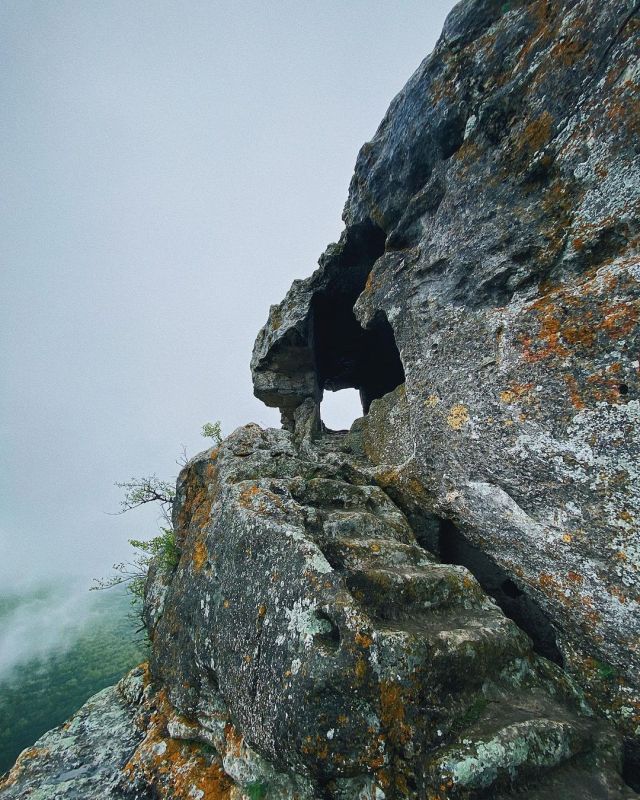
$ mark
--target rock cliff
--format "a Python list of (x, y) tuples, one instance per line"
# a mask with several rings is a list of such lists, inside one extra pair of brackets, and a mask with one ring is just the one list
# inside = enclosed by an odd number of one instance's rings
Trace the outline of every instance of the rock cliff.
[[(151, 663), (91, 700), (66, 726), (45, 736), (21, 757), (0, 788), (1, 798), (248, 798), (366, 800), (405, 798), (632, 798), (639, 785), (640, 681), (638, 512), (639, 324), (639, 5), (633, 2), (464, 0), (451, 12), (437, 46), (395, 98), (372, 141), (361, 148), (344, 213), (345, 233), (323, 255), (313, 276), (295, 283), (258, 335), (251, 364), (256, 396), (282, 411), (282, 430), (246, 426), (187, 464), (179, 479), (173, 519), (182, 557), (174, 571), (151, 568), (144, 612), (152, 646)], [(364, 414), (347, 433), (327, 431), (320, 418), (323, 392), (359, 388)]]

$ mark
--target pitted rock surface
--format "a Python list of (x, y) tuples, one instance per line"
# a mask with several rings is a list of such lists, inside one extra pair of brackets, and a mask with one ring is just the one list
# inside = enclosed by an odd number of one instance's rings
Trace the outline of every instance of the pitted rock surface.
[(637, 758), (640, 723), (639, 521), (640, 517), (639, 332), (640, 287), (639, 228), (639, 3), (584, 0), (514, 2), (467, 0), (452, 10), (438, 44), (392, 103), (375, 136), (359, 153), (344, 213), (345, 231), (338, 245), (330, 245), (311, 278), (295, 282), (257, 338), (252, 363), (255, 395), (282, 410), (284, 423), (293, 429), (296, 406), (310, 400), (317, 404), (324, 390), (353, 386), (361, 390), (365, 412), (399, 384), (404, 386), (402, 417), (390, 432), (381, 430), (389, 421), (378, 413), (378, 432), (369, 436), (369, 456), (379, 465), (385, 489), (424, 530), (424, 541), (447, 548), (445, 532), (454, 529), (468, 547), (482, 551), (549, 624), (549, 652), (575, 676), (595, 704), (624, 731), (630, 760)]
[[(175, 570), (152, 564), (145, 592), (145, 620), (152, 642), (150, 675), (142, 668), (88, 702), (66, 725), (44, 736), (0, 782), (1, 800), (96, 797), (124, 800), (465, 800), (562, 797), (572, 800), (624, 800), (637, 796), (621, 778), (639, 784), (640, 660), (638, 601), (639, 426), (638, 83), (639, 4), (633, 0), (464, 0), (451, 12), (437, 46), (393, 101), (374, 138), (360, 151), (343, 216), (346, 228), (310, 278), (296, 281), (258, 335), (251, 363), (256, 396), (282, 411), (283, 430), (246, 426), (188, 463), (179, 477), (173, 520), (181, 555)], [(323, 391), (359, 388), (364, 415), (346, 434), (326, 432), (319, 417)]]
[(170, 580), (162, 614), (148, 607), (153, 639), (152, 672), (176, 710), (202, 729), (201, 735), (222, 754), (228, 746), (227, 726), (232, 722), (246, 747), (279, 778), (261, 772), (259, 779), (274, 797), (389, 798), (466, 798), (534, 785), (550, 772), (578, 768), (586, 797), (633, 797), (618, 776), (620, 753), (618, 739), (592, 714), (577, 688), (559, 668), (534, 654), (529, 638), (500, 611), (465, 567), (441, 563), (419, 544), (406, 516), (379, 485), (380, 471), (364, 456), (362, 421), (348, 434), (324, 434), (299, 446), (293, 433), (246, 426), (187, 464), (179, 479), (173, 521), (183, 556)]

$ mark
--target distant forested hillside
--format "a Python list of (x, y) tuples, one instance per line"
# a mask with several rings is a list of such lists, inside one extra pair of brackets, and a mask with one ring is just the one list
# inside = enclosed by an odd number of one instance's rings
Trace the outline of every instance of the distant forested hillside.
[[(92, 695), (101, 689), (116, 682), (126, 671), (146, 658), (142, 634), (135, 632), (140, 623), (132, 618), (128, 595), (119, 589), (93, 593), (88, 598), (80, 594), (78, 616), (83, 620), (72, 628), (60, 626), (59, 643), (52, 639), (44, 653), (41, 645), (42, 635), (34, 623), (34, 639), (31, 658), (23, 640), (29, 636), (24, 623), (30, 619), (40, 624), (41, 620), (34, 615), (34, 609), (41, 613), (52, 610), (52, 620), (57, 620), (55, 609), (62, 595), (59, 587), (55, 589), (43, 589), (27, 594), (0, 597), (0, 630), (3, 634), (0, 644), (6, 652), (0, 654), (0, 662), (6, 666), (0, 675), (0, 775), (10, 768), (18, 754), (46, 731), (62, 723)], [(7, 628), (13, 625), (16, 629), (15, 646), (25, 654), (14, 658), (7, 667), (12, 641)]]

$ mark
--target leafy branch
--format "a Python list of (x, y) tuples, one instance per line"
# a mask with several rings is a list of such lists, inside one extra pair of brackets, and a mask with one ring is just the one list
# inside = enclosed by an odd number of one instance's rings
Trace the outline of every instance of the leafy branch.
[(220, 421), (217, 421), (213, 423), (206, 423), (203, 425), (201, 433), (204, 438), (209, 438), (213, 439), (217, 446), (221, 443), (222, 439), (221, 425)]
[[(164, 572), (171, 572), (177, 565), (180, 557), (180, 553), (172, 523), (171, 515), (176, 495), (174, 484), (152, 475), (132, 479), (114, 484), (125, 492), (120, 504), (120, 510), (115, 514), (121, 514), (150, 503), (158, 503), (166, 526), (160, 528), (160, 533), (148, 540), (130, 539), (129, 543), (135, 550), (133, 559), (113, 565), (114, 574), (107, 578), (95, 579), (91, 590), (104, 590), (125, 584), (134, 604), (137, 608), (141, 617), (145, 587), (151, 563), (155, 561)], [(207, 423), (202, 427), (202, 437), (211, 438), (218, 444), (222, 442), (221, 422)], [(183, 460), (186, 464), (186, 454), (183, 447)]]
[(166, 522), (170, 524), (170, 515), (175, 497), (175, 489), (172, 483), (159, 479), (156, 474), (137, 479), (132, 477), (129, 481), (115, 482), (116, 486), (124, 490), (124, 496), (120, 503), (120, 511), (115, 513), (120, 514), (149, 503), (159, 503), (162, 510), (162, 515)]

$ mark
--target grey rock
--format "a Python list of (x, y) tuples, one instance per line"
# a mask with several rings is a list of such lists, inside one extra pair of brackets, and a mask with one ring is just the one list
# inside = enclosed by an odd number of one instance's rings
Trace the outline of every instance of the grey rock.
[[(173, 521), (182, 553), (155, 628), (151, 669), (156, 680), (166, 688), (176, 713), (200, 726), (211, 726), (201, 713), (218, 695), (222, 735), (216, 744), (226, 770), (240, 785), (259, 779), (270, 797), (357, 797), (418, 798), (444, 784), (451, 797), (472, 797), (479, 788), (495, 793), (506, 788), (528, 786), (582, 758), (580, 778), (606, 793), (585, 796), (632, 797), (619, 778), (620, 746), (616, 735), (594, 716), (578, 689), (560, 669), (534, 654), (530, 639), (498, 609), (465, 566), (441, 563), (419, 544), (407, 517), (381, 487), (383, 472), (364, 455), (367, 418), (347, 434), (318, 433), (300, 443), (291, 431), (263, 430), (254, 424), (237, 430), (218, 447), (194, 457), (179, 476)], [(402, 391), (373, 404), (372, 416), (387, 407), (393, 420), (402, 420)], [(232, 752), (234, 736), (252, 753), (249, 767)], [(385, 451), (395, 452), (391, 436)]]
[(97, 800), (124, 800), (126, 795), (119, 787), (122, 776), (121, 769), (144, 737), (134, 724), (135, 709), (127, 703), (116, 687), (110, 687), (93, 696), (67, 723), (47, 733), (21, 754), (12, 770), (0, 784), (0, 796), (5, 800), (68, 800), (83, 800), (88, 797)]
[[(592, 702), (626, 734), (629, 758), (636, 758), (640, 728), (639, 570), (639, 387), (638, 374), (640, 286), (639, 223), (638, 5), (630, 2), (469, 2), (456, 5), (435, 48), (392, 103), (373, 139), (360, 151), (344, 212), (345, 230), (338, 245), (330, 245), (312, 277), (295, 283), (258, 336), (252, 363), (256, 396), (279, 408), (293, 430), (292, 408), (308, 400), (318, 404), (324, 390), (352, 386), (361, 389), (369, 450), (388, 492), (422, 533), (421, 541), (438, 553), (449, 531), (460, 559), (464, 548), (480, 551), (547, 625), (555, 657), (576, 677)], [(385, 433), (384, 413), (370, 406), (403, 382), (406, 398), (401, 419)], [(390, 437), (397, 439), (397, 454), (389, 454)]]

